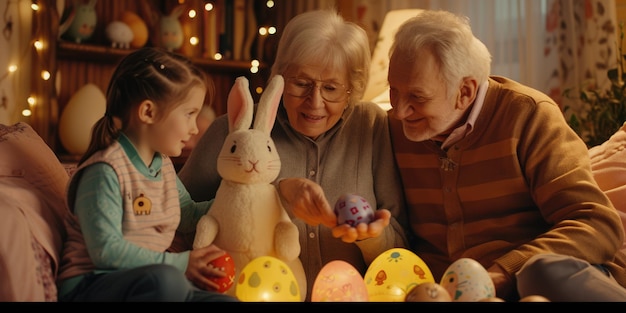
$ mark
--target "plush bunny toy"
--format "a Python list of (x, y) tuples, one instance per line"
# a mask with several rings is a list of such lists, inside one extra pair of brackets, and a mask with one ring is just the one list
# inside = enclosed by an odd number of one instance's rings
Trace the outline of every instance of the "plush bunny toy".
[[(271, 256), (280, 259), (289, 266), (298, 282), (301, 299), (305, 299), (307, 286), (303, 267), (299, 259), (300, 250), (298, 229), (292, 222), (282, 204), (277, 190), (272, 183), (278, 176), (281, 168), (281, 162), (274, 143), (270, 135), (273, 126), (284, 85), (283, 77), (277, 74), (271, 80), (259, 101), (253, 128), (250, 128), (253, 118), (254, 103), (249, 90), (249, 81), (244, 77), (237, 78), (229, 94), (227, 111), (229, 124), (229, 131), (217, 161), (217, 168), (222, 180), (210, 210), (198, 222), (193, 248), (205, 247), (213, 243), (225, 250), (233, 257), (235, 264), (235, 283), (243, 267), (259, 256)], [(235, 295), (235, 288), (230, 288), (226, 293)]]

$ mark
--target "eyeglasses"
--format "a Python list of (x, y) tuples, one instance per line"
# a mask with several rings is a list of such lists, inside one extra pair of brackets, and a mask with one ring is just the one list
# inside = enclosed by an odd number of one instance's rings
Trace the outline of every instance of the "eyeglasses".
[(284, 92), (291, 96), (302, 98), (310, 96), (312, 90), (316, 87), (318, 82), (321, 84), (319, 88), (320, 90), (321, 96), (325, 101), (332, 102), (340, 102), (346, 99), (350, 91), (345, 85), (333, 82), (316, 80), (307, 78), (289, 77), (286, 82)]

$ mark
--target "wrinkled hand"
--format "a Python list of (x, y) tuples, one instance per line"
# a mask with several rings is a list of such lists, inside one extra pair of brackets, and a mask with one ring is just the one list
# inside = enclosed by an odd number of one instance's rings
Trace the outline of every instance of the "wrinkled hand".
[(185, 273), (186, 277), (196, 286), (201, 289), (208, 290), (218, 290), (219, 286), (214, 282), (208, 279), (210, 277), (226, 277), (227, 274), (223, 271), (209, 265), (209, 263), (225, 254), (225, 251), (214, 245), (209, 245), (209, 246), (192, 250), (190, 251), (187, 269)]
[(515, 286), (515, 283), (509, 276), (498, 264), (494, 264), (487, 270), (491, 279), (493, 281), (496, 292), (496, 297), (500, 298), (506, 301), (517, 301), (519, 297), (517, 294), (517, 290)]
[(358, 240), (362, 240), (379, 236), (390, 223), (391, 213), (388, 209), (377, 209), (374, 214), (374, 220), (368, 224), (364, 223), (359, 223), (354, 227), (347, 224), (343, 224), (332, 228), (332, 233), (334, 237), (341, 238), (343, 242), (350, 243)]
[(279, 191), (286, 209), (296, 217), (302, 220), (309, 225), (316, 226), (320, 224), (324, 225), (328, 227), (333, 227), (337, 225), (337, 218), (332, 208), (328, 202), (321, 186), (310, 180), (303, 178), (286, 178), (279, 181)]

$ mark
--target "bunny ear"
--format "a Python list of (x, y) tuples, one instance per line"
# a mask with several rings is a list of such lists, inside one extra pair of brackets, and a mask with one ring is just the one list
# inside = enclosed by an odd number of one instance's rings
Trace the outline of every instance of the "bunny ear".
[(258, 106), (253, 128), (264, 132), (270, 134), (275, 121), (278, 107), (282, 94), (284, 86), (284, 78), (280, 75), (275, 75), (270, 81), (264, 92), (261, 96)]
[(242, 130), (249, 129), (252, 122), (254, 105), (252, 97), (249, 90), (249, 81), (243, 76), (237, 78), (228, 96), (227, 105), (227, 110), (229, 125), (229, 132), (231, 133), (237, 130)]

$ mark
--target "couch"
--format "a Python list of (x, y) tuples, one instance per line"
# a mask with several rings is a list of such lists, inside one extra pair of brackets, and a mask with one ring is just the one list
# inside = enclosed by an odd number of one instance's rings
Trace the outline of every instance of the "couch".
[[(28, 301), (49, 302), (58, 300), (55, 281), (64, 234), (63, 217), (67, 212), (65, 205), (65, 189), (73, 167), (63, 165), (47, 145), (27, 123), (18, 123), (10, 126), (0, 124), (0, 230), (4, 231), (0, 239), (0, 301)], [(615, 205), (626, 228), (626, 124), (608, 140), (601, 145), (589, 149), (595, 179)], [(626, 251), (626, 243), (622, 248)]]

